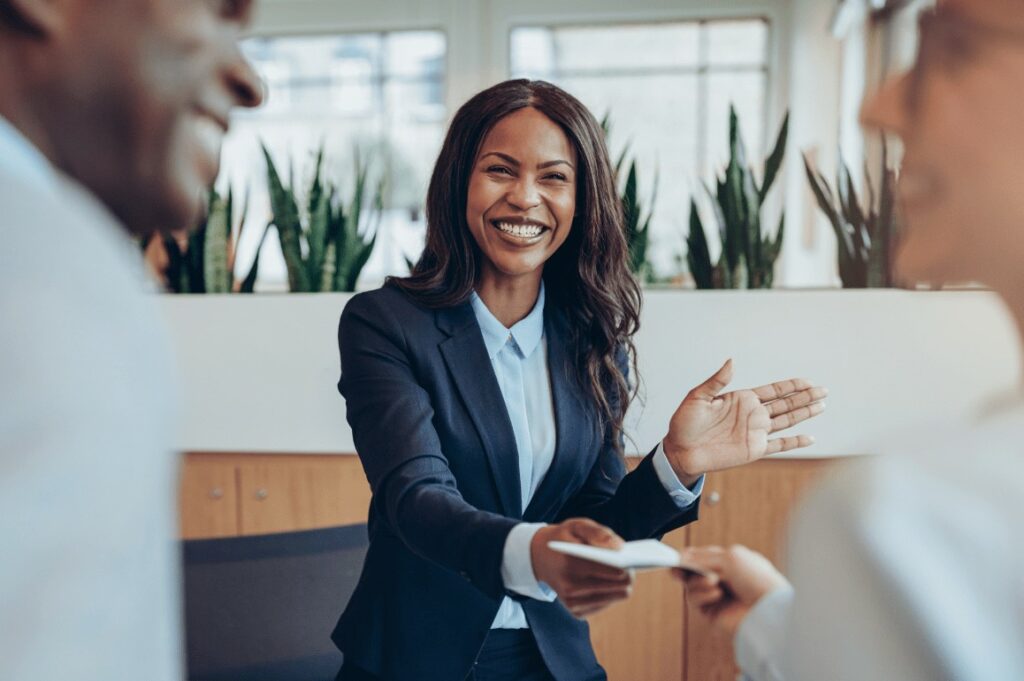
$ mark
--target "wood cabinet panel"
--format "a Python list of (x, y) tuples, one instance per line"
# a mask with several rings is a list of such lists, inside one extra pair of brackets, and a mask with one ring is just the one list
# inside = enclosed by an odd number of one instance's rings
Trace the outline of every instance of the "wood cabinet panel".
[[(370, 490), (356, 455), (317, 456), (197, 453), (186, 456), (181, 488), (181, 529), (183, 538), (236, 536), (291, 531), (366, 522)], [(733, 681), (736, 677), (731, 641), (716, 635), (701, 615), (686, 608), (682, 585), (665, 570), (638, 575), (633, 598), (591, 618), (591, 635), (597, 656), (613, 681), (640, 679), (647, 681)], [(802, 493), (835, 460), (771, 460), (707, 477), (700, 521), (664, 537), (671, 546), (744, 543), (778, 561), (780, 541), (789, 515)]]
[[(598, 658), (606, 670), (610, 681), (651, 680), (680, 681), (683, 677), (683, 637), (684, 617), (682, 584), (666, 570), (637, 574), (633, 597), (629, 601), (615, 605), (590, 619), (592, 641)], [(678, 549), (684, 547), (686, 531), (684, 527), (665, 536), (664, 541)]]
[[(762, 461), (745, 467), (709, 475), (706, 480), (700, 520), (688, 527), (688, 543), (694, 546), (743, 544), (764, 554), (778, 564), (783, 552), (782, 544), (789, 516), (808, 486), (833, 464), (834, 460), (779, 460)], [(685, 616), (686, 660), (686, 681), (735, 681), (738, 671), (733, 661), (732, 641), (712, 630), (706, 618), (696, 610), (686, 608)]]
[(370, 489), (357, 456), (266, 455), (248, 457), (239, 463), (240, 533), (244, 535), (263, 534), (352, 524), (366, 522), (370, 497)]
[(235, 461), (215, 456), (211, 457), (199, 454), (186, 455), (179, 489), (180, 535), (186, 539), (236, 536), (240, 532)]

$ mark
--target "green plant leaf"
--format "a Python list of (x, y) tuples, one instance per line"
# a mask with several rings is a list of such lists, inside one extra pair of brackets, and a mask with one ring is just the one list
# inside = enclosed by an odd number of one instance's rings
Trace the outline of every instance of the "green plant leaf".
[(209, 206), (204, 238), (201, 245), (204, 288), (206, 293), (229, 293), (231, 289), (231, 276), (228, 264), (229, 258), (229, 243), (231, 224), (232, 196), (230, 191), (226, 200), (213, 192)]
[(302, 228), (296, 198), (292, 190), (284, 187), (270, 154), (265, 145), (261, 145), (267, 166), (268, 184), (273, 216), (273, 223), (277, 230), (288, 273), (290, 291), (295, 292), (308, 292), (310, 288), (301, 248)]
[(761, 207), (759, 193), (752, 172), (744, 170), (742, 175), (744, 230), (744, 253), (746, 257), (747, 268), (752, 280), (758, 280), (765, 266), (761, 249), (761, 226), (760, 217)]
[(362, 244), (357, 253), (350, 264), (344, 290), (347, 291), (355, 291), (357, 282), (359, 275), (372, 254), (377, 239), (377, 235), (375, 232), (368, 243)]
[[(840, 162), (840, 175), (839, 179), (840, 191), (840, 199), (843, 204), (843, 210), (847, 223), (856, 227), (864, 225), (866, 221), (865, 216), (860, 204), (860, 200), (850, 172), (848, 167), (844, 162)], [(863, 241), (860, 242), (859, 246), (863, 246)]]
[[(357, 153), (355, 167), (355, 185), (351, 202), (340, 221), (341, 229), (337, 242), (337, 267), (334, 280), (334, 290), (343, 291), (353, 291), (360, 273), (371, 255), (375, 244), (383, 209), (385, 184), (382, 179), (376, 186), (370, 203), (371, 207), (369, 219), (363, 220), (364, 207), (369, 171), (369, 164), (362, 164)], [(364, 231), (359, 228), (364, 221), (368, 224)], [(369, 241), (364, 241), (363, 233), (370, 235)]]
[(174, 293), (188, 293), (188, 281), (184, 258), (176, 239), (165, 233), (162, 237), (163, 246), (168, 258), (168, 265), (165, 273), (168, 289)]
[(316, 285), (322, 282), (322, 272), (328, 237), (329, 227), (329, 198), (321, 179), (324, 155), (324, 147), (322, 143), (316, 157), (314, 174), (308, 194), (308, 206), (307, 211), (309, 228), (307, 238), (308, 249), (307, 264), (307, 277), (314, 290), (328, 290)]
[(696, 202), (691, 198), (689, 226), (690, 225), (687, 241), (688, 248), (687, 259), (690, 272), (698, 289), (710, 289), (715, 288), (714, 273), (704, 227), (697, 208)]
[(806, 176), (819, 208), (832, 225), (838, 237), (842, 237), (842, 220), (838, 209), (835, 205), (835, 199), (830, 185), (825, 177), (816, 171), (812, 165), (808, 156), (804, 153), (803, 158)]
[(187, 293), (206, 293), (206, 287), (204, 276), (204, 247), (208, 224), (204, 223), (200, 228), (192, 232), (188, 237), (186, 250), (183, 254), (185, 265), (185, 271), (187, 275)]
[(763, 203), (767, 195), (774, 183), (784, 160), (788, 138), (790, 115), (788, 111), (785, 116), (773, 149), (765, 164), (764, 175), (762, 185), (760, 191), (760, 202)]
[(258, 274), (260, 256), (263, 245), (272, 225), (268, 223), (264, 230), (256, 249), (256, 252), (251, 266), (248, 273), (240, 285), (239, 293), (250, 294), (254, 293), (254, 289)]
[(625, 221), (626, 236), (630, 259), (630, 270), (637, 275), (641, 275), (646, 263), (646, 256), (648, 241), (648, 235), (641, 223), (641, 208), (638, 197), (637, 162), (633, 161), (630, 166), (624, 190), (621, 199)]

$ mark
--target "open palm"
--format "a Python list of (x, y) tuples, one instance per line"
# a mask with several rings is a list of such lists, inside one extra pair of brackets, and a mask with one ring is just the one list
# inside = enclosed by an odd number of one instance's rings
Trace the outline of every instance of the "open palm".
[(664, 442), (665, 452), (677, 473), (682, 477), (698, 476), (707, 472), (731, 468), (755, 461), (768, 455), (812, 445), (814, 439), (805, 435), (771, 438), (771, 435), (822, 413), (827, 389), (813, 386), (805, 379), (791, 379), (751, 389), (722, 393), (732, 379), (733, 367), (730, 359), (716, 374), (690, 392), (671, 418), (668, 434)]

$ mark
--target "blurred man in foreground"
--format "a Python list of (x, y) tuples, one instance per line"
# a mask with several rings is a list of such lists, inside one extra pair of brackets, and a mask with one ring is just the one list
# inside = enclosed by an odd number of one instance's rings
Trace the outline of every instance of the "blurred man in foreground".
[[(790, 585), (766, 559), (742, 547), (693, 549), (687, 557), (718, 573), (715, 579), (691, 578), (687, 583), (689, 600), (735, 637), (737, 660), (747, 677), (759, 681), (898, 679), (902, 681), (1019, 681), (1024, 675), (1024, 403), (1018, 393), (965, 429), (937, 429), (891, 447), (888, 457), (854, 465), (812, 493), (791, 530)], [(899, 257), (900, 273), (917, 281), (978, 281), (996, 290), (1024, 332), (1024, 127), (1020, 123), (1024, 105), (1024, 3), (1019, 0), (944, 0), (922, 17), (920, 58), (910, 73), (888, 85), (864, 107), (864, 122), (902, 137), (906, 151), (900, 190), (909, 227)]]
[(128, 237), (193, 224), (218, 167), (220, 143), (233, 105), (254, 106), (261, 100), (260, 85), (238, 51), (237, 39), (250, 14), (250, 0), (0, 0), (0, 423), (0, 677), (6, 681), (147, 679), (182, 679), (176, 518), (177, 461), (171, 449), (175, 403), (169, 344), (144, 291), (145, 281), (138, 248)]

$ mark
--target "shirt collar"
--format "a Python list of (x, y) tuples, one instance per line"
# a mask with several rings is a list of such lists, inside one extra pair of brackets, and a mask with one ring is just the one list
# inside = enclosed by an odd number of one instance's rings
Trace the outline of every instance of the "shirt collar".
[(538, 346), (543, 336), (544, 324), (545, 290), (543, 280), (537, 300), (529, 314), (510, 329), (506, 328), (493, 314), (475, 291), (471, 294), (471, 302), (474, 313), (481, 329), (485, 346), (492, 361), (512, 337), (524, 359), (531, 356)]
[(20, 131), (0, 115), (0, 170), (12, 174), (35, 188), (50, 192), (56, 191), (59, 187), (58, 175), (50, 162)]

